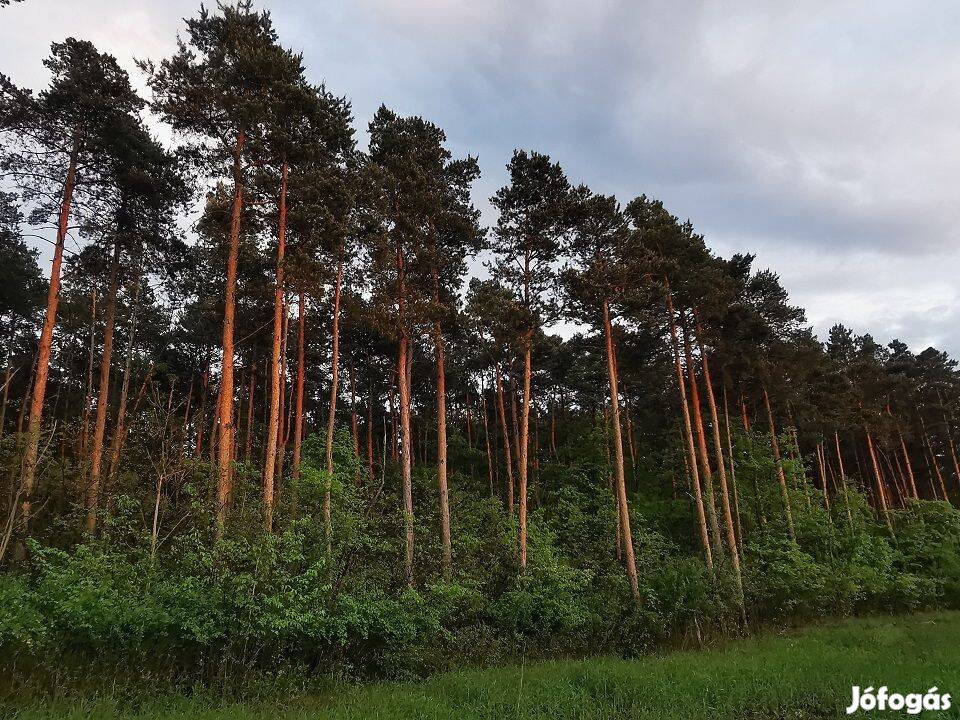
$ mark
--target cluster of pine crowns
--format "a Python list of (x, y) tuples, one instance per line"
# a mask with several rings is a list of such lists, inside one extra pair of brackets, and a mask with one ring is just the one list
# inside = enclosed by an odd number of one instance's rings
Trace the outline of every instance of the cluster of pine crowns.
[[(357, 148), (349, 100), (307, 80), (301, 56), (282, 46), (267, 14), (241, 2), (191, 17), (176, 53), (159, 62), (139, 61), (153, 99), (142, 99), (115, 58), (73, 37), (51, 47), (49, 86), (35, 94), (0, 74), (0, 165), (7, 190), (0, 197), (0, 238), (5, 267), (0, 294), (5, 363), (0, 421), (12, 490), (4, 500), (0, 561), (61, 507), (42, 492), (72, 467), (72, 491), (86, 503), (85, 531), (96, 534), (112, 486), (130, 451), (128, 437), (147, 410), (164, 413), (160, 436), (141, 433), (136, 442), (166, 463), (154, 468), (156, 500), (177, 490), (173, 463), (209, 458), (216, 535), (229, 525), (238, 467), (258, 468), (265, 531), (272, 531), (277, 497), (298, 485), (303, 441), (311, 424), (325, 435), (327, 481), (323, 509), (329, 538), (336, 420), (348, 420), (363, 482), (372, 485), (388, 463), (400, 472), (408, 584), (414, 582), (414, 510), (411, 471), (415, 463), (435, 466), (444, 572), (452, 566), (447, 436), (454, 432), (484, 459), (490, 490), (517, 521), (519, 566), (526, 566), (529, 483), (584, 417), (606, 427), (623, 565), (635, 597), (639, 595), (628, 506), (628, 472), (634, 483), (644, 457), (681, 458), (706, 563), (726, 554), (739, 582), (742, 543), (733, 436), (759, 423), (774, 457), (786, 532), (795, 533), (784, 466), (795, 453), (815, 470), (807, 481), (829, 506), (856, 476), (891, 532), (890, 511), (919, 498), (947, 500), (960, 478), (951, 420), (960, 398), (955, 361), (932, 348), (916, 355), (897, 340), (886, 347), (837, 325), (825, 343), (816, 338), (771, 271), (753, 271), (751, 255), (717, 258), (694, 228), (645, 195), (625, 204), (570, 182), (560, 166), (542, 153), (517, 150), (507, 165), (509, 180), (491, 199), (497, 222), (484, 229), (470, 195), (480, 170), (475, 157), (453, 158), (442, 129), (420, 117), (403, 117), (382, 106), (369, 123), (369, 147)], [(25, 237), (52, 242), (53, 260), (47, 282)], [(170, 129), (175, 148), (158, 143), (147, 122)], [(194, 224), (184, 223), (199, 197), (203, 204)]]

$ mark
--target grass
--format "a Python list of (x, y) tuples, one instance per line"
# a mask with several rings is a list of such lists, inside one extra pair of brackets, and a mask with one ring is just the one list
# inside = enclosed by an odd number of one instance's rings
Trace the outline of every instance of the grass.
[[(724, 648), (698, 652), (680, 652), (634, 660), (600, 658), (448, 673), (417, 683), (376, 684), (345, 688), (335, 694), (236, 704), (171, 695), (149, 697), (137, 702), (100, 697), (41, 703), (34, 700), (19, 708), (7, 708), (7, 714), (20, 720), (154, 718), (196, 718), (200, 720), (279, 720), (316, 718), (334, 720), (416, 720), (594, 719), (617, 718), (675, 720), (839, 718), (850, 701), (850, 685), (888, 686), (891, 692), (925, 692), (933, 686), (960, 699), (960, 613), (939, 613), (890, 618), (857, 619), (787, 634), (769, 634), (732, 643)], [(938, 713), (924, 712), (920, 718), (934, 717)], [(949, 716), (960, 718), (952, 709)]]

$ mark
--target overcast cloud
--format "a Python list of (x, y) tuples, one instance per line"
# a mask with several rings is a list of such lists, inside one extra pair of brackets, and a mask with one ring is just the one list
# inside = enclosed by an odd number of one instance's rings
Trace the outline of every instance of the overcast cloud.
[[(960, 172), (960, 44), (960, 4), (953, 2), (832, 1), (795, 3), (597, 0), (589, 2), (478, 0), (277, 0), (267, 2), (284, 43), (303, 52), (311, 78), (352, 99), (360, 129), (382, 102), (402, 113), (423, 115), (444, 127), (455, 153), (478, 155), (484, 175), (474, 195), (491, 222), (487, 199), (505, 179), (504, 166), (515, 146), (545, 151), (561, 162), (572, 179), (626, 201), (642, 192), (662, 199), (675, 214), (692, 220), (717, 252), (755, 251), (758, 266), (774, 268), (820, 334), (839, 320), (884, 342), (896, 336), (918, 349), (933, 343), (960, 356), (958, 274), (960, 267), (958, 176)], [(28, 0), (0, 11), (0, 70), (21, 84), (40, 88), (47, 77), (41, 63), (51, 43), (69, 35), (86, 38), (113, 54), (138, 78), (132, 57), (159, 59), (171, 52), (183, 18), (197, 11), (195, 0)]]

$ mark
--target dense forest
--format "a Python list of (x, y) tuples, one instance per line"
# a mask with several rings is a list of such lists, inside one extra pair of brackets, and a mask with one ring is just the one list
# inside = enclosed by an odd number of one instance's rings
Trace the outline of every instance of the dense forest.
[[(647, 195), (621, 199), (595, 193), (542, 152), (520, 149), (507, 161), (508, 182), (490, 199), (496, 220), (484, 228), (470, 191), (480, 172), (476, 157), (454, 157), (440, 126), (381, 107), (368, 124), (363, 148), (348, 98), (308, 80), (301, 56), (281, 43), (268, 14), (243, 1), (197, 12), (170, 57), (137, 61), (149, 91), (144, 98), (115, 58), (70, 37), (50, 47), (48, 87), (32, 92), (0, 74), (0, 341), (3, 358), (0, 421), (0, 663), (61, 678), (102, 666), (172, 678), (213, 679), (237, 667), (266, 671), (289, 668), (354, 677), (401, 676), (512, 657), (637, 652), (826, 615), (957, 606), (960, 577), (960, 466), (956, 446), (960, 373), (946, 352), (881, 342), (838, 325), (818, 339), (772, 270), (757, 269), (749, 252), (719, 258), (696, 228)], [(41, 271), (37, 249), (50, 244), (52, 265)]]

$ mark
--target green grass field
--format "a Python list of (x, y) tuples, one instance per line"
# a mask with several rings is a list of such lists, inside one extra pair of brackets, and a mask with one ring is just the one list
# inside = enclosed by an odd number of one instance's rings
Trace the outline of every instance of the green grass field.
[[(855, 620), (783, 634), (741, 640), (718, 650), (682, 652), (630, 661), (601, 658), (449, 673), (416, 683), (380, 684), (344, 688), (335, 693), (235, 704), (172, 695), (156, 696), (134, 702), (100, 697), (53, 702), (32, 701), (21, 707), (6, 706), (6, 715), (18, 718), (158, 718), (245, 719), (329, 718), (333, 720), (385, 720), (449, 718), (457, 720), (521, 718), (539, 719), (598, 718), (718, 719), (819, 718), (846, 717), (851, 685), (887, 685), (891, 692), (925, 692), (933, 685), (960, 698), (960, 612)], [(918, 717), (934, 717), (938, 713), (926, 712)], [(877, 716), (896, 717), (888, 711)], [(948, 716), (960, 717), (953, 709)]]

